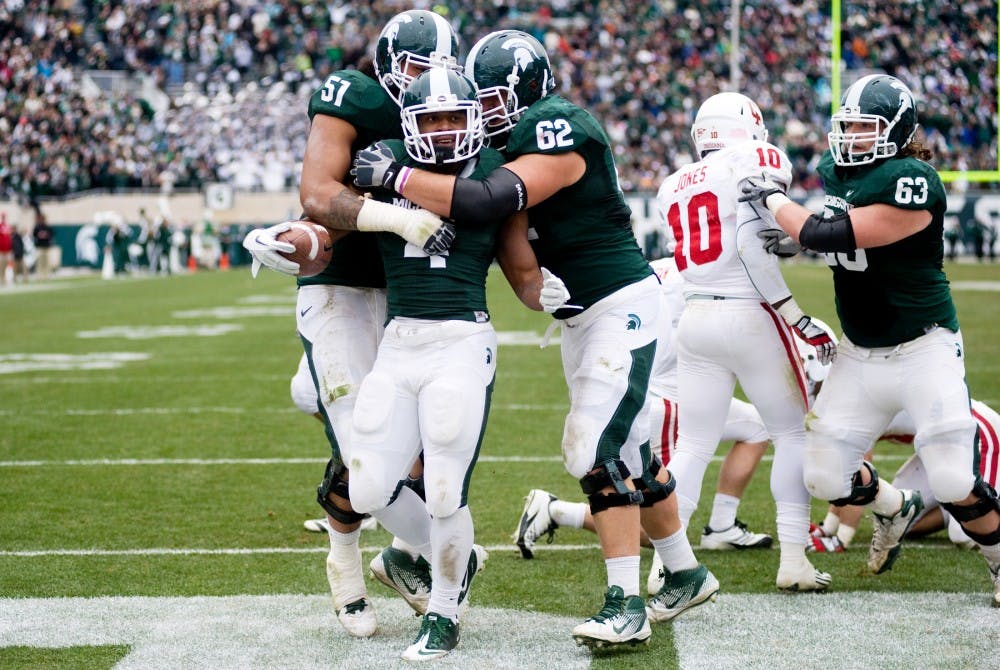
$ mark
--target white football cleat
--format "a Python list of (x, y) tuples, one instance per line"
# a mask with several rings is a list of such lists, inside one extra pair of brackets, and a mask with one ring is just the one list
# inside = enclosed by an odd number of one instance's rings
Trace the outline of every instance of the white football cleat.
[(900, 551), (900, 541), (916, 520), (924, 506), (920, 492), (915, 490), (901, 489), (902, 499), (901, 509), (891, 516), (887, 518), (873, 512), (873, 532), (868, 559), (868, 567), (876, 575), (890, 570)]
[(522, 513), (519, 520), (518, 527), (512, 537), (519, 548), (523, 558), (528, 559), (533, 558), (534, 545), (543, 536), (548, 535), (548, 543), (553, 542), (554, 532), (558, 526), (552, 518), (549, 512), (549, 504), (558, 499), (554, 495), (539, 489), (532, 489), (526, 497)]
[(325, 518), (309, 519), (303, 522), (303, 526), (306, 531), (318, 533), (330, 533), (330, 527), (327, 519)]
[(733, 525), (723, 530), (714, 530), (709, 526), (705, 526), (702, 533), (700, 548), (708, 550), (734, 550), (757, 549), (769, 549), (773, 543), (773, 539), (770, 535), (749, 531), (746, 525), (737, 519)]
[[(303, 526), (306, 531), (320, 533), (318, 532), (329, 533), (330, 531), (329, 521), (325, 518), (309, 519), (303, 522)], [(374, 530), (378, 528), (378, 522), (373, 516), (367, 516), (361, 522), (360, 529), (363, 531)]]
[(647, 580), (647, 591), (649, 595), (655, 595), (663, 587), (664, 581), (664, 570), (662, 561), (656, 551), (654, 551), (652, 565)]
[(992, 602), (992, 607), (1000, 608), (1000, 560), (994, 561), (986, 558), (987, 563), (993, 583), (994, 591)]
[(649, 599), (646, 604), (646, 612), (649, 620), (654, 623), (669, 621), (686, 611), (704, 603), (716, 600), (720, 587), (718, 580), (703, 564), (694, 568), (676, 572), (666, 575), (664, 584), (658, 593)]
[(429, 603), (431, 587), (431, 567), (423, 556), (418, 556), (416, 560), (407, 552), (391, 546), (384, 549), (371, 560), (370, 565), (371, 573), (377, 580), (398, 592), (414, 611), (421, 615), (425, 614)]
[(428, 661), (443, 657), (459, 646), (460, 640), (459, 622), (429, 611), (422, 619), (421, 627), (415, 640), (402, 654), (401, 659), (413, 662), (421, 662)]
[(784, 567), (779, 568), (776, 585), (779, 590), (789, 592), (821, 592), (826, 590), (832, 582), (831, 575), (816, 569), (808, 560), (804, 559), (794, 568)]
[(633, 645), (648, 644), (651, 636), (651, 630), (642, 598), (637, 595), (625, 597), (621, 586), (610, 586), (606, 592), (604, 605), (600, 612), (573, 628), (572, 634), (578, 645), (598, 649), (622, 645)]
[(336, 556), (332, 551), (328, 554), (326, 562), (326, 571), (336, 613), (341, 624), (350, 635), (356, 637), (369, 637), (375, 633), (377, 625), (375, 611), (369, 599), (361, 568), (361, 552), (355, 547), (356, 554)]

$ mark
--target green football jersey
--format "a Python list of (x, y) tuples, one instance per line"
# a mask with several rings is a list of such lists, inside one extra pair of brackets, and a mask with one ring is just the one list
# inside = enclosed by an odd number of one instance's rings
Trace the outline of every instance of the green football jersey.
[(818, 168), (826, 190), (824, 215), (848, 211), (852, 208), (881, 203), (908, 210), (929, 210), (932, 216), (931, 223), (920, 232), (889, 245), (859, 250), (849, 253), (825, 253), (826, 261), (833, 269), (836, 306), (844, 333), (855, 344), (866, 347), (894, 346), (920, 336), (936, 325), (957, 331), (959, 326), (947, 279), (943, 269), (943, 219), (947, 205), (945, 190), (937, 172), (927, 163), (912, 157), (890, 159), (859, 168), (836, 167), (828, 150), (822, 157)]
[[(585, 175), (576, 183), (557, 192), (543, 202), (528, 209), (530, 241), (540, 265), (550, 270), (564, 281), (570, 293), (572, 303), (586, 308), (614, 292), (649, 276), (652, 272), (638, 245), (631, 228), (631, 212), (620, 189), (610, 142), (600, 125), (588, 112), (558, 96), (546, 96), (529, 107), (510, 134), (506, 151), (510, 161), (523, 154), (557, 154), (574, 151), (586, 161)], [(563, 319), (576, 311), (562, 310), (554, 315)]]
[[(487, 273), (494, 258), (497, 232), (504, 222), (473, 226), (463, 226), (461, 221), (456, 221), (456, 238), (446, 253), (432, 256), (393, 233), (376, 233), (387, 282), (388, 319), (398, 316), (434, 320), (462, 320), (484, 322), (489, 320), (485, 291)], [(480, 180), (504, 163), (503, 155), (493, 149), (485, 148), (465, 167), (460, 176)], [(378, 188), (373, 194), (376, 199), (412, 209), (417, 206), (401, 196)], [(427, 168), (407, 155), (402, 141), (387, 142), (400, 164)]]
[[(312, 94), (308, 107), (310, 121), (318, 114), (340, 118), (352, 124), (357, 132), (357, 137), (351, 148), (352, 154), (378, 140), (402, 137), (400, 109), (377, 81), (355, 70), (344, 70), (329, 75), (324, 84)], [(332, 261), (320, 275), (298, 278), (298, 285), (329, 284), (362, 287), (385, 287), (385, 278), (374, 234), (354, 231), (334, 243)]]

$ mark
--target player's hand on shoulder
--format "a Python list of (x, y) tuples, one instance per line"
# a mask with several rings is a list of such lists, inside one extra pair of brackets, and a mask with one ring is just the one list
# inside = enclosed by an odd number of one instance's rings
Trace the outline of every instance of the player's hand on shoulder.
[(391, 149), (385, 142), (379, 141), (358, 151), (354, 159), (350, 172), (357, 186), (364, 189), (384, 188), (395, 191), (395, 182), (403, 167), (396, 159)]
[(253, 229), (244, 238), (242, 245), (252, 255), (251, 273), (253, 277), (257, 276), (261, 266), (287, 275), (296, 276), (299, 272), (300, 267), (298, 263), (289, 260), (278, 252), (291, 253), (295, 251), (294, 245), (278, 240), (276, 236), (291, 229), (291, 222), (284, 222), (269, 227)]
[(742, 195), (738, 198), (739, 202), (759, 202), (766, 205), (766, 200), (768, 196), (778, 193), (784, 194), (786, 190), (786, 186), (776, 181), (769, 176), (762, 174), (758, 176), (744, 178), (740, 183), (740, 190)]

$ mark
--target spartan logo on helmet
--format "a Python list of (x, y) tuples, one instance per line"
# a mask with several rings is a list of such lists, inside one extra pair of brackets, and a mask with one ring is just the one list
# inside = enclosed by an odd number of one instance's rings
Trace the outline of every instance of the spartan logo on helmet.
[(545, 49), (535, 38), (521, 31), (504, 30), (488, 34), (475, 44), (466, 59), (465, 72), (472, 77), (479, 88), (479, 98), (482, 104), (486, 135), (491, 138), (491, 145), (501, 149), (506, 145), (505, 138), (527, 108), (550, 92), (555, 88), (555, 81)]
[(475, 156), (483, 146), (485, 136), (483, 128), (482, 110), (474, 83), (458, 72), (435, 66), (417, 76), (406, 90), (402, 100), (401, 117), (406, 151), (413, 159), (422, 163), (438, 165), (463, 162)]
[(831, 118), (831, 130), (828, 134), (829, 147), (835, 163), (842, 166), (855, 166), (867, 164), (894, 156), (910, 142), (918, 126), (913, 95), (905, 84), (898, 79), (888, 75), (869, 75), (860, 79), (849, 87), (845, 93), (840, 108)]
[(434, 65), (462, 71), (457, 59), (459, 50), (458, 37), (448, 21), (434, 12), (423, 10), (408, 10), (394, 16), (384, 27), (377, 42), (374, 66), (379, 82), (397, 104), (401, 104), (403, 93), (415, 76)]

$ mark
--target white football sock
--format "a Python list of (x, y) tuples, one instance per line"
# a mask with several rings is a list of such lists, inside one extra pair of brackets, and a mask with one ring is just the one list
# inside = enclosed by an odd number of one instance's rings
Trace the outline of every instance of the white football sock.
[(585, 517), (587, 507), (587, 503), (576, 503), (556, 500), (549, 503), (549, 512), (550, 516), (559, 527), (582, 528)]
[(720, 531), (728, 529), (735, 524), (738, 509), (740, 502), (740, 498), (721, 493), (716, 493), (708, 526), (715, 531)]
[(698, 563), (687, 537), (684, 526), (673, 534), (661, 539), (656, 540), (650, 539), (651, 543), (662, 561), (666, 572), (677, 572), (696, 568)]
[(605, 559), (607, 574), (607, 583), (609, 587), (616, 585), (622, 588), (625, 596), (639, 595), (639, 577), (640, 559), (639, 555)]

